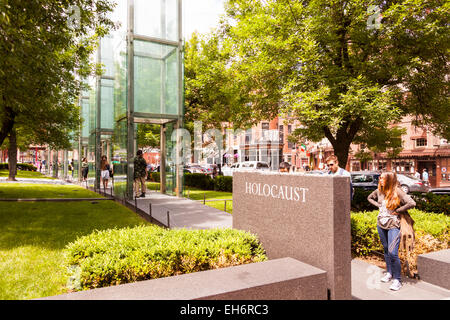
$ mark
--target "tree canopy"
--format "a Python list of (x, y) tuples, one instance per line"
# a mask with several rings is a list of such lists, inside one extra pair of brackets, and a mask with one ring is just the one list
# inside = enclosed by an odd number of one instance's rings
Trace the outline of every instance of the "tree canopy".
[(77, 130), (80, 123), (78, 97), (83, 86), (81, 79), (97, 71), (99, 68), (89, 60), (98, 38), (108, 33), (114, 26), (108, 15), (114, 5), (112, 0), (5, 0), (0, 2), (0, 143), (1, 146), (14, 127), (22, 127), (22, 131), (27, 130), (35, 143), (49, 144), (53, 148), (69, 148), (72, 135)]
[[(293, 133), (297, 138), (318, 141), (325, 137), (330, 141), (341, 164), (346, 165), (350, 143), (363, 143), (371, 148), (396, 150), (399, 144), (395, 142), (390, 143), (383, 139), (398, 141), (399, 131), (394, 124), (406, 115), (415, 115), (415, 125), (430, 127), (435, 134), (449, 139), (449, 48), (450, 43), (449, 20), (449, 1), (429, 0), (367, 1), (363, 0), (262, 1), (248, 0), (228, 0), (226, 4), (226, 16), (218, 32), (220, 39), (218, 48), (225, 48), (224, 61), (220, 65), (233, 77), (231, 83), (234, 95), (237, 91), (241, 103), (230, 106), (223, 113), (229, 112), (229, 120), (244, 123), (248, 120), (253, 123), (285, 113), (300, 121), (303, 125)], [(379, 9), (381, 21), (374, 25), (374, 15), (373, 6)], [(198, 88), (203, 89), (208, 81), (202, 81), (191, 89), (187, 96)], [(219, 82), (211, 75), (210, 79), (216, 86)], [(215, 90), (213, 84), (207, 90)], [(211, 64), (203, 67), (209, 70)]]

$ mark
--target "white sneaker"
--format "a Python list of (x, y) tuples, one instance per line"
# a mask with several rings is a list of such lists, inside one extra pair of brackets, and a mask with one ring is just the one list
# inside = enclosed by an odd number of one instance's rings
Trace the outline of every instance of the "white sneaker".
[(389, 282), (392, 278), (392, 275), (388, 272), (387, 272), (384, 277), (380, 279), (380, 281), (385, 283)]
[(402, 286), (401, 282), (399, 280), (395, 279), (394, 280), (392, 284), (389, 289), (394, 291), (398, 291)]

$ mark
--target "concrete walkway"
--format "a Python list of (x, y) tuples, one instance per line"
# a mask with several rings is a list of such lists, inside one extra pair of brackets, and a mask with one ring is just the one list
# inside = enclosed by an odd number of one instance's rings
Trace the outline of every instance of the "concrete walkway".
[(72, 183), (61, 180), (56, 179), (52, 179), (24, 178), (16, 178), (17, 181), (10, 181), (6, 180), (9, 178), (5, 177), (0, 177), (0, 183), (9, 183), (18, 184), (25, 183), (40, 184), (44, 184), (65, 185), (70, 185), (74, 183)]
[[(198, 201), (166, 195), (156, 192), (150, 192), (143, 198), (136, 199), (138, 209), (143, 211), (150, 215), (150, 203), (151, 205), (151, 217), (163, 224), (171, 228), (207, 229), (216, 228), (232, 228), (232, 215), (223, 211), (205, 205)], [(128, 200), (129, 204), (135, 206), (135, 200)]]
[(383, 283), (378, 280), (383, 276), (384, 270), (376, 266), (358, 259), (352, 259), (352, 295), (353, 299), (362, 300), (446, 300), (450, 300), (450, 290), (445, 289), (423, 281), (414, 279), (410, 279), (402, 276), (402, 288), (398, 291), (393, 291), (389, 289), (391, 282), (387, 283)]

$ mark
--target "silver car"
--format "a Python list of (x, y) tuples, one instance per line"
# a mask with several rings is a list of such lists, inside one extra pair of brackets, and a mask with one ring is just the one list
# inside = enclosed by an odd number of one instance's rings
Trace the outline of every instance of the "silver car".
[(397, 179), (402, 189), (405, 193), (416, 192), (426, 193), (429, 191), (430, 187), (425, 185), (421, 180), (411, 176), (409, 176), (402, 174), (397, 174)]

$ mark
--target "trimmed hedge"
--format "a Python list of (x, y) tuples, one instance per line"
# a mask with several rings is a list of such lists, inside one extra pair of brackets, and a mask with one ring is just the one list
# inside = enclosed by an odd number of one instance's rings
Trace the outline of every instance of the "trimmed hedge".
[[(37, 169), (34, 165), (25, 163), (17, 163), (17, 170), (30, 171), (37, 171)], [(8, 163), (0, 163), (0, 170), (9, 170), (9, 166)]]
[(201, 173), (185, 173), (184, 176), (184, 185), (205, 190), (214, 190), (214, 179), (209, 175), (208, 175)]
[(371, 204), (368, 202), (367, 198), (370, 194), (373, 191), (366, 191), (362, 189), (358, 188), (355, 188), (355, 189), (351, 205), (353, 211), (371, 211), (375, 209), (377, 208)]
[(148, 172), (147, 179), (148, 180), (152, 182), (160, 182), (160, 172)]
[[(426, 212), (433, 213), (443, 213), (446, 215), (450, 215), (450, 196), (446, 195), (438, 195), (431, 193), (424, 193), (414, 192), (409, 195), (416, 201), (416, 209)], [(377, 208), (368, 202), (367, 198), (372, 191), (365, 191), (359, 188), (355, 188), (355, 192), (353, 198), (351, 206), (353, 211), (371, 211)]]
[(68, 268), (68, 275), (73, 285), (74, 279), (78, 279), (78, 285), (74, 285), (70, 288), (75, 290), (96, 288), (163, 277), (267, 260), (264, 250), (255, 235), (240, 230), (228, 229), (195, 230), (181, 229), (168, 230), (156, 226), (138, 226), (138, 227), (97, 231), (87, 236), (81, 237), (66, 247), (66, 264)]
[(233, 180), (231, 176), (217, 176), (214, 180), (214, 190), (217, 191), (232, 192)]
[(410, 194), (416, 203), (416, 209), (421, 210), (427, 212), (436, 212), (443, 213), (446, 215), (450, 215), (450, 195), (438, 195), (431, 193), (421, 194), (423, 193), (414, 192)]
[[(187, 186), (197, 188), (204, 190), (211, 190), (228, 192), (232, 192), (232, 176), (218, 176), (213, 179), (210, 175), (206, 175), (202, 173), (184, 173), (184, 185)], [(147, 179), (152, 182), (160, 182), (160, 172), (149, 172)]]

